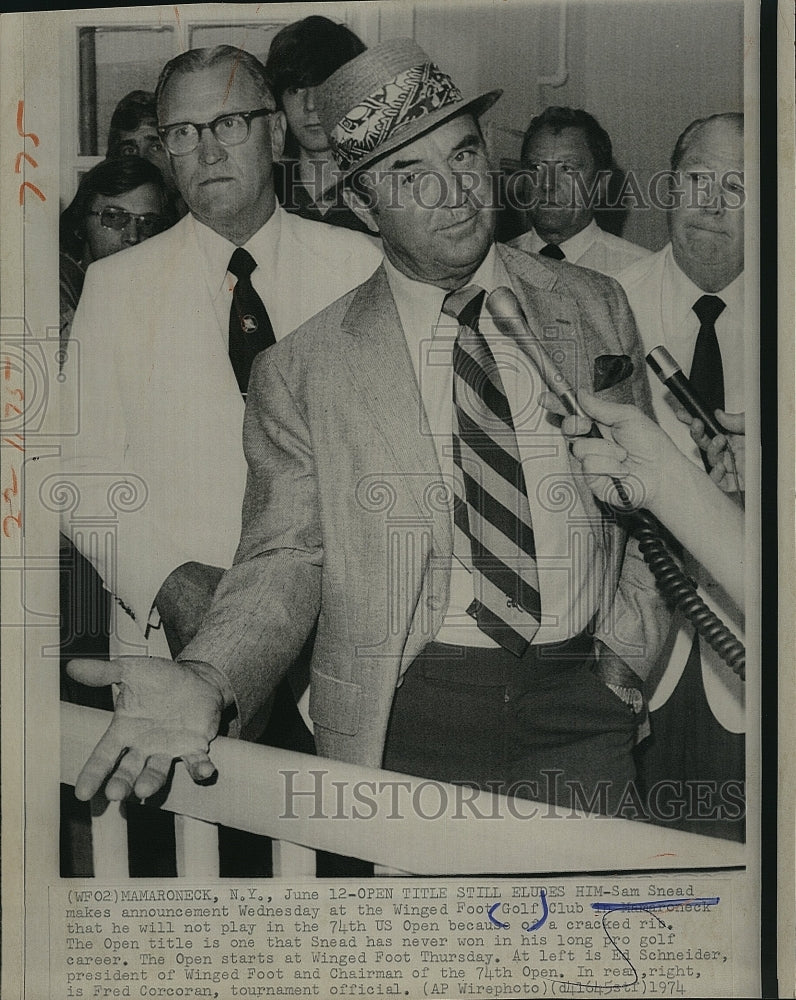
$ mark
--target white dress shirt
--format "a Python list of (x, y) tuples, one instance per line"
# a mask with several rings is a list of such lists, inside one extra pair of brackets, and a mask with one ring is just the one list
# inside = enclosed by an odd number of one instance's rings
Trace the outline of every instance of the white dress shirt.
[[(559, 244), (567, 261), (595, 270), (605, 275), (614, 276), (638, 260), (651, 256), (651, 251), (605, 231), (592, 219), (586, 228)], [(528, 232), (512, 241), (510, 245), (526, 251), (538, 253), (547, 243), (531, 228)]]
[[(599, 588), (603, 573), (603, 552), (587, 518), (576, 490), (568, 491), (565, 511), (556, 501), (556, 484), (572, 482), (567, 446), (558, 428), (547, 422), (547, 413), (538, 403), (542, 382), (534, 364), (513, 342), (499, 333), (484, 309), (479, 325), (495, 357), (511, 410), (525, 476), (535, 537), (542, 540), (536, 551), (543, 621), (533, 640), (535, 644), (560, 642), (586, 629), (599, 605)], [(446, 290), (410, 279), (385, 260), (385, 266), (418, 382), (444, 481), (451, 485), (456, 474), (452, 455), (453, 393), (452, 349), (458, 330), (455, 320), (441, 313)], [(466, 537), (455, 529), (449, 607), (436, 641), (495, 649), (498, 645), (479, 629), (466, 610), (474, 598), (471, 551)], [(493, 247), (470, 282), (490, 292), (499, 287), (512, 285), (504, 266)]]
[[(252, 284), (263, 302), (270, 318), (277, 341), (331, 303), (338, 296), (361, 283), (371, 275), (381, 261), (381, 252), (368, 237), (343, 230), (325, 228), (319, 232), (319, 224), (288, 213), (278, 203), (271, 217), (242, 247), (251, 254), (257, 265), (251, 276)], [(237, 246), (202, 223), (192, 217), (197, 241), (203, 256), (208, 287), (211, 291), (219, 329), (227, 335), (232, 293), (237, 279), (227, 268)], [(321, 238), (329, 255), (340, 252), (346, 270), (341, 272), (337, 286), (327, 290), (313, 268), (312, 253)], [(314, 244), (307, 247), (307, 256), (302, 256), (308, 232)], [(290, 285), (284, 283), (287, 269), (292, 271)], [(297, 285), (303, 286), (296, 294)]]
[[(658, 345), (665, 347), (681, 367), (685, 375), (689, 376), (700, 322), (692, 307), (704, 293), (679, 267), (674, 260), (671, 243), (650, 258), (639, 262), (620, 274), (617, 279), (624, 289), (634, 313), (646, 355)], [(725, 408), (728, 413), (745, 411), (744, 392), (744, 301), (743, 276), (742, 272), (732, 283), (716, 294), (725, 302), (725, 308), (714, 323), (721, 353), (724, 377)], [(676, 404), (671, 394), (650, 370), (649, 377), (655, 414), (658, 421), (682, 451), (702, 468), (700, 451), (691, 439), (688, 427), (677, 419), (674, 408)]]

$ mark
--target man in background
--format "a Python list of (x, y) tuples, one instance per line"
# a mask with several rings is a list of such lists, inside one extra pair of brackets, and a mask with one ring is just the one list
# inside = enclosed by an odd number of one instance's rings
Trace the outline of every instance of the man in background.
[[(744, 185), (743, 115), (727, 112), (694, 121), (680, 134), (672, 154), (669, 223), (670, 242), (659, 252), (635, 263), (619, 275), (634, 313), (646, 353), (662, 344), (679, 364), (711, 413), (719, 409), (727, 430), (734, 431), (738, 425), (732, 415), (746, 410), (744, 383), (746, 329), (744, 311)], [(670, 639), (671, 653), (650, 680), (658, 685), (651, 697), (653, 736), (642, 758), (642, 771), (649, 786), (661, 778), (687, 782), (701, 780), (742, 785), (745, 773), (744, 754), (745, 707), (743, 683), (708, 645), (695, 636), (693, 628), (677, 616)], [(701, 467), (704, 459), (684, 424), (678, 420), (669, 391), (650, 373), (655, 416), (666, 432)], [(743, 626), (743, 616), (715, 582), (695, 568), (704, 600), (738, 632)], [(742, 839), (743, 820), (732, 822), (700, 816), (679, 816), (678, 824), (692, 831)], [(735, 496), (740, 500), (739, 483), (734, 483)]]
[(613, 166), (611, 138), (593, 116), (580, 109), (550, 106), (532, 120), (524, 136), (521, 153), (526, 198), (530, 204), (527, 215), (532, 225), (527, 232), (513, 241), (511, 245), (556, 259), (568, 261), (613, 276), (637, 260), (649, 255), (649, 251), (600, 228), (595, 219), (595, 209), (605, 197)]
[(188, 209), (177, 189), (170, 163), (158, 131), (155, 93), (143, 90), (135, 90), (124, 96), (116, 106), (110, 120), (106, 159), (117, 159), (128, 156), (139, 156), (147, 160), (159, 169), (174, 199), (178, 218), (184, 217)]

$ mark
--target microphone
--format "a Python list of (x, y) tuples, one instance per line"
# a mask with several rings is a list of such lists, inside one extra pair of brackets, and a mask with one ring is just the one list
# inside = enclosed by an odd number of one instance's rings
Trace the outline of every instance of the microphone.
[(726, 433), (695, 391), (678, 364), (669, 352), (662, 346), (657, 346), (650, 351), (646, 358), (647, 362), (660, 381), (666, 386), (691, 415), (700, 419), (705, 426), (706, 434), (711, 438)]
[(534, 348), (533, 359), (546, 386), (557, 397), (568, 414), (580, 416), (593, 423), (589, 437), (602, 437), (592, 419), (582, 408), (573, 389), (550, 357), (543, 343), (530, 329), (523, 315), (521, 306), (515, 294), (510, 288), (504, 286), (495, 289), (485, 300), (486, 307), (500, 333), (525, 346)]
[[(524, 316), (519, 300), (510, 288), (503, 286), (496, 289), (485, 298), (485, 306), (500, 333), (516, 342), (527, 350), (534, 347), (533, 359), (546, 386), (557, 397), (568, 414), (582, 417), (590, 422), (590, 429), (586, 437), (602, 439), (602, 435), (595, 421), (586, 413), (577, 399), (576, 393), (549, 355), (543, 343), (531, 330)], [(624, 485), (619, 479), (611, 477), (614, 489), (621, 505), (620, 510), (630, 511), (631, 502)]]

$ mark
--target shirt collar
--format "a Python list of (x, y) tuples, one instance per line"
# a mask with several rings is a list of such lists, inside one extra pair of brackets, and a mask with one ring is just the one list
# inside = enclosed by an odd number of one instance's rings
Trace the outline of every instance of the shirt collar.
[(398, 270), (385, 255), (383, 262), (392, 294), (398, 308), (399, 314), (403, 315), (405, 309), (410, 309), (415, 312), (422, 312), (431, 315), (439, 315), (446, 294), (446, 290), (430, 284), (415, 280)]
[[(435, 309), (439, 314), (448, 291), (435, 285), (414, 280), (397, 269), (385, 255), (384, 265), (392, 293), (397, 303), (401, 304), (410, 302), (423, 308)], [(509, 280), (505, 268), (496, 251), (493, 243), (486, 256), (467, 284), (478, 285), (489, 293), (501, 285), (507, 284)]]
[[(675, 330), (693, 315), (693, 306), (702, 295), (707, 294), (694, 283), (677, 264), (674, 258), (671, 241), (666, 248), (664, 264), (664, 286), (670, 305)], [(724, 301), (726, 312), (743, 314), (743, 284), (744, 272), (742, 271), (731, 283), (719, 292), (713, 293)]]
[[(559, 244), (560, 248), (564, 253), (567, 260), (576, 261), (591, 247), (598, 237), (600, 231), (593, 217), (586, 227), (571, 237)], [(538, 253), (547, 244), (538, 234), (534, 228), (529, 231), (533, 251)]]
[[(195, 236), (204, 260), (208, 285), (214, 297), (221, 291), (227, 275), (229, 262), (237, 246), (191, 215)], [(276, 203), (274, 212), (267, 221), (243, 246), (249, 251), (259, 267), (270, 273), (275, 273), (284, 210)]]

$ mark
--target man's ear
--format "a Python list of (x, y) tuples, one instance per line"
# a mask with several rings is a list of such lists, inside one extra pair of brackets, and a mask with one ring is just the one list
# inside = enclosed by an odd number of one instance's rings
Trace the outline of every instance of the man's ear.
[(355, 214), (357, 218), (367, 226), (369, 230), (375, 234), (379, 234), (380, 230), (376, 218), (376, 214), (372, 206), (373, 199), (373, 195), (366, 199), (356, 192), (347, 184), (343, 188), (343, 198), (348, 208)]
[(270, 117), (272, 157), (274, 161), (281, 159), (283, 155), (286, 132), (286, 117), (283, 111), (276, 111)]

